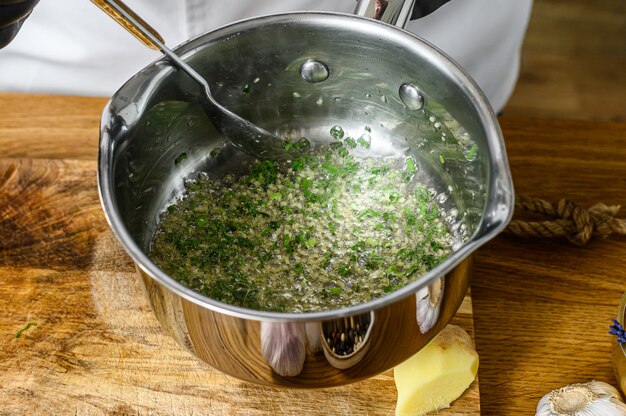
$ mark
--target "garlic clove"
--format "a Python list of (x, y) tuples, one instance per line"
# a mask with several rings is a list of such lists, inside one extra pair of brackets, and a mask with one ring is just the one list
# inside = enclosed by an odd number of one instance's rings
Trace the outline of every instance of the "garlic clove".
[(444, 291), (444, 278), (440, 277), (427, 286), (422, 288), (416, 292), (416, 319), (421, 333), (425, 334), (435, 325), (438, 319)]
[(295, 322), (261, 322), (261, 349), (262, 355), (266, 361), (276, 373), (282, 376), (296, 376), (302, 371), (305, 359), (305, 337), (306, 337), (304, 324)]
[(621, 401), (619, 393), (614, 387), (606, 383), (597, 381), (593, 381), (588, 383), (582, 383), (572, 384), (552, 391), (544, 396), (539, 402), (537, 407), (536, 416), (626, 416), (626, 405)]

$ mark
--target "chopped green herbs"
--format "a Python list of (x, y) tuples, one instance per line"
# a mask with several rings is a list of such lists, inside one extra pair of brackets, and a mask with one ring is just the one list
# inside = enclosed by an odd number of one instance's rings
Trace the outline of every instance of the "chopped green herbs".
[(334, 138), (339, 139), (339, 140), (343, 138), (345, 133), (341, 126), (335, 126), (330, 129), (330, 133)]
[(181, 163), (187, 159), (187, 155), (186, 153), (182, 153), (176, 157), (174, 161), (175, 165), (177, 165)]
[(415, 162), (412, 157), (408, 157), (407, 159), (406, 157), (406, 168), (408, 172), (408, 173), (413, 174), (417, 172), (417, 168), (416, 167)]
[(205, 216), (199, 216), (195, 218), (195, 222), (198, 227), (203, 228), (207, 227), (208, 223), (207, 217)]
[(329, 291), (331, 295), (340, 295), (342, 291), (342, 288), (340, 287), (331, 287)]
[(221, 153), (222, 149), (218, 147), (213, 149), (212, 149), (209, 154), (210, 157), (213, 158), (217, 157)]
[(357, 142), (351, 137), (347, 137), (344, 141), (345, 144), (349, 147), (353, 149), (357, 147)]
[(363, 147), (367, 149), (369, 149), (371, 145), (371, 139), (369, 135), (365, 134), (364, 134), (357, 139), (357, 143)]
[(292, 142), (286, 141), (284, 148), (285, 151), (295, 150), (296, 151), (302, 151), (308, 149), (310, 146), (310, 142), (304, 136), (297, 141), (296, 142)]
[(27, 330), (32, 327), (37, 326), (37, 323), (32, 322), (28, 322), (25, 327), (21, 329), (15, 334), (15, 339), (20, 338), (23, 333)]
[(466, 151), (465, 158), (469, 161), (475, 160), (474, 159), (478, 150), (478, 146), (475, 144), (473, 144), (467, 152)]
[[(299, 150), (300, 154), (287, 163), (281, 164), (271, 161), (254, 162), (245, 175), (227, 175), (220, 179), (210, 179), (205, 174), (187, 184), (187, 194), (163, 213), (152, 244), (151, 257), (162, 269), (192, 289), (220, 301), (254, 309), (296, 312), (320, 311), (362, 303), (401, 288), (435, 266), (450, 254), (450, 233), (440, 218), (439, 208), (433, 200), (434, 193), (415, 185), (413, 177), (418, 167), (413, 158), (386, 159), (354, 156), (349, 151), (358, 146), (368, 148), (371, 140), (367, 134), (356, 140), (350, 138), (311, 150), (306, 139), (284, 145), (286, 151)], [(331, 134), (339, 140), (345, 132), (336, 129)]]

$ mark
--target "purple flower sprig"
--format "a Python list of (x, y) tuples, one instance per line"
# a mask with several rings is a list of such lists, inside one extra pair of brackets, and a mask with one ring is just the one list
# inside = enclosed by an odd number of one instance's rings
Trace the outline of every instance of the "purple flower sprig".
[(613, 325), (610, 326), (610, 329), (609, 334), (617, 336), (617, 342), (620, 344), (626, 344), (626, 331), (622, 325), (615, 319), (612, 319)]

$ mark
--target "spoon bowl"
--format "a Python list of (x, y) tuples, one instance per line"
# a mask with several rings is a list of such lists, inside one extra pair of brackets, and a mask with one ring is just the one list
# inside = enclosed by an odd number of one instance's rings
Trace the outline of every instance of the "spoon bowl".
[(201, 86), (200, 93), (194, 97), (215, 127), (233, 146), (250, 155), (261, 159), (282, 160), (293, 157), (296, 152), (294, 148), (285, 146), (285, 141), (227, 109), (214, 99), (207, 81), (195, 70), (165, 45), (161, 36), (149, 25), (120, 0), (93, 0), (91, 1), (145, 45), (155, 50), (159, 50), (167, 57), (174, 66), (188, 74), (195, 81)]

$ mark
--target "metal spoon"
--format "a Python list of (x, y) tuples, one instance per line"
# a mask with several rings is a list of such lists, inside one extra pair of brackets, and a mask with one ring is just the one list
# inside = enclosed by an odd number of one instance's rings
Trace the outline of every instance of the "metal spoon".
[(199, 95), (199, 102), (216, 129), (234, 146), (246, 153), (262, 159), (283, 160), (293, 156), (293, 150), (285, 148), (285, 141), (233, 113), (221, 105), (212, 97), (209, 86), (206, 80), (164, 44), (163, 38), (150, 26), (126, 5), (118, 0), (90, 0), (148, 47), (160, 51), (169, 58), (174, 65), (185, 72), (193, 79), (201, 85), (203, 93)]

